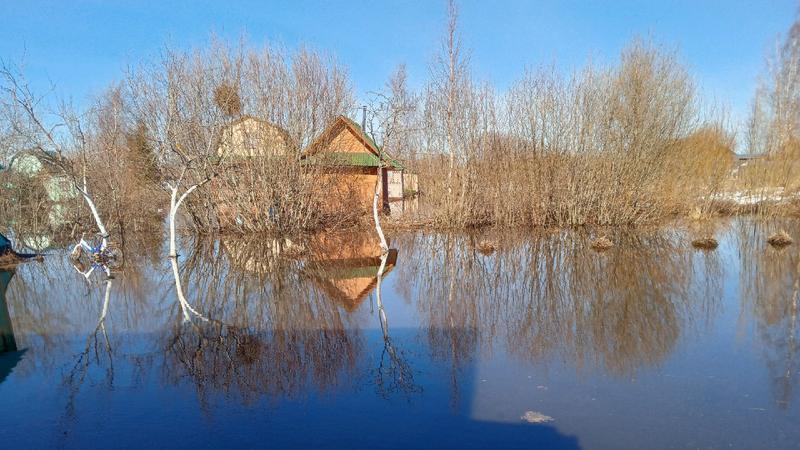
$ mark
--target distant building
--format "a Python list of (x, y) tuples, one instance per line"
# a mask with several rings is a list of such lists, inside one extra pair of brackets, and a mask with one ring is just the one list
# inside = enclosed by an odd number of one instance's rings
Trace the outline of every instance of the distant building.
[(49, 199), (53, 202), (59, 202), (76, 198), (78, 193), (74, 186), (72, 181), (55, 162), (55, 156), (49, 153), (38, 150), (26, 150), (18, 153), (11, 159), (8, 170), (13, 173), (29, 179), (38, 179), (42, 184)]
[(760, 161), (766, 160), (766, 154), (762, 153), (754, 153), (744, 154), (734, 153), (735, 160), (732, 171), (731, 170), (731, 175), (735, 177), (739, 175), (742, 168), (756, 164)]
[(376, 183), (380, 172), (380, 202), (383, 209), (388, 211), (391, 201), (403, 199), (405, 171), (403, 164), (386, 153), (354, 122), (345, 116), (338, 116), (322, 134), (303, 151), (300, 161), (307, 167), (317, 170), (328, 183), (328, 204), (330, 208), (357, 207), (368, 209), (372, 207)]
[[(72, 181), (57, 164), (54, 154), (38, 149), (30, 149), (19, 152), (11, 159), (7, 172), (17, 178), (16, 182), (29, 183), (38, 183), (43, 189), (47, 196), (48, 200), (52, 203), (48, 215), (48, 220), (52, 226), (58, 226), (67, 222), (68, 211), (71, 206), (68, 202), (77, 198), (79, 194)], [(6, 188), (14, 188), (14, 182), (13, 178), (6, 183)]]

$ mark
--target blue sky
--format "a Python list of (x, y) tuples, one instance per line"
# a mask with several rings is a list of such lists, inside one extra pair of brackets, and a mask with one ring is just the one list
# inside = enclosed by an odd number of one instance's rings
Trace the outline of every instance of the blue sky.
[[(45, 89), (51, 79), (59, 93), (80, 102), (120, 76), (125, 65), (156, 56), (165, 43), (184, 47), (203, 45), (211, 33), (234, 40), (244, 33), (254, 46), (270, 40), (290, 47), (304, 44), (333, 53), (348, 68), (360, 94), (380, 87), (397, 64), (406, 62), (412, 83), (419, 85), (425, 78), (445, 24), (445, 1), (439, 1), (272, 1), (202, 1), (0, 0), (0, 57), (9, 61), (24, 58), (29, 76), (35, 89)], [(466, 46), (470, 48), (475, 73), (502, 89), (519, 76), (527, 65), (554, 64), (563, 70), (581, 66), (590, 58), (601, 62), (614, 60), (623, 46), (634, 36), (649, 36), (659, 43), (677, 49), (707, 98), (726, 101), (737, 117), (745, 114), (768, 47), (790, 26), (798, 7), (798, 0), (590, 1), (464, 0), (460, 2), (462, 32)]]

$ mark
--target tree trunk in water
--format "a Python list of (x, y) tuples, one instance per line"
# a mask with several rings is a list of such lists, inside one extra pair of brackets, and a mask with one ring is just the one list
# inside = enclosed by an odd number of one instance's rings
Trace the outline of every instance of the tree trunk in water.
[(381, 193), (382, 179), (383, 168), (379, 167), (377, 173), (377, 178), (375, 186), (375, 191), (373, 201), (373, 217), (377, 233), (378, 233), (381, 243), (382, 254), (386, 254), (388, 251), (388, 245), (383, 232), (380, 222), (378, 207)]
[(175, 282), (176, 293), (182, 313), (184, 323), (185, 322), (191, 322), (191, 318), (190, 313), (191, 313), (207, 323), (208, 319), (191, 307), (184, 295), (180, 278), (179, 269), (177, 259), (177, 257), (170, 257), (171, 265)]
[(169, 216), (170, 244), (170, 251), (169, 256), (173, 258), (177, 258), (176, 231), (176, 217), (178, 209), (184, 200), (195, 190), (206, 182), (202, 183), (196, 184), (190, 187), (177, 199), (177, 194), (178, 186), (170, 186), (171, 196)]

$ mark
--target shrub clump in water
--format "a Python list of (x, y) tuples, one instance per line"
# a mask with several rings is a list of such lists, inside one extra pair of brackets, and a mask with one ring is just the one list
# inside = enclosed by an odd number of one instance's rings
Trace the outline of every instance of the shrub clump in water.
[(708, 236), (699, 238), (692, 241), (692, 246), (695, 248), (705, 250), (715, 250), (718, 246), (718, 241), (713, 237)]
[(488, 256), (494, 253), (496, 247), (494, 243), (490, 241), (486, 240), (481, 240), (477, 246), (477, 250), (482, 254)]
[(609, 238), (605, 236), (601, 236), (593, 240), (590, 245), (591, 248), (596, 251), (604, 251), (611, 248), (615, 245)]
[(771, 235), (768, 239), (768, 243), (774, 247), (781, 248), (785, 247), (792, 244), (793, 240), (784, 229), (778, 232)]

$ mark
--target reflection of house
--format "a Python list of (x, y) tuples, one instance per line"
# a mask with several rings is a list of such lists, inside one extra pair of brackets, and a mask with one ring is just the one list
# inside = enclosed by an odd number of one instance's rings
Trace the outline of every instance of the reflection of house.
[(303, 247), (289, 239), (268, 238), (264, 239), (260, 238), (252, 240), (245, 240), (240, 238), (224, 239), (220, 242), (228, 255), (232, 266), (245, 271), (256, 274), (266, 274), (275, 269), (277, 257), (291, 257), (302, 253)]
[(289, 154), (293, 146), (287, 132), (278, 126), (261, 119), (251, 116), (245, 116), (228, 125), (223, 129), (222, 134), (217, 152), (219, 156), (234, 159), (245, 157), (284, 156)]
[[(325, 293), (349, 311), (354, 311), (377, 286), (377, 276), (381, 261), (381, 248), (377, 237), (372, 233), (343, 233), (337, 234), (323, 233), (315, 236), (309, 246), (311, 254), (306, 265), (306, 272)], [(392, 270), (396, 264), (398, 254), (396, 249), (390, 249), (384, 270), (384, 276)]]
[(384, 209), (388, 209), (390, 200), (403, 198), (405, 167), (398, 161), (382, 151), (370, 137), (354, 121), (340, 115), (316, 140), (305, 149), (301, 158), (304, 166), (318, 170), (327, 182), (329, 200), (328, 205), (333, 208), (359, 206), (365, 209), (371, 208), (379, 171), (381, 179), (381, 203)]

